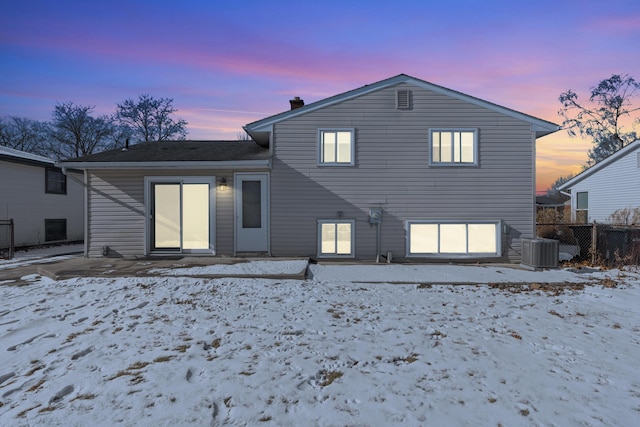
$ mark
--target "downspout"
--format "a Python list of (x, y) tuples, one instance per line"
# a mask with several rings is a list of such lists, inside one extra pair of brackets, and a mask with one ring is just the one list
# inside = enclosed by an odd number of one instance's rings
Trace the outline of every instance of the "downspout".
[[(531, 129), (532, 133), (532, 187), (533, 197), (531, 205), (532, 207), (532, 234), (531, 238), (537, 238), (537, 210), (535, 200), (536, 202), (536, 167), (537, 169), (536, 160), (536, 141), (537, 141), (535, 128), (534, 130), (533, 125)], [(502, 238), (506, 239), (506, 235)], [(522, 252), (522, 246), (521, 249)]]
[[(86, 168), (83, 171), (83, 180), (82, 184), (84, 192), (83, 199), (83, 218), (84, 222), (83, 227), (83, 235), (84, 257), (88, 259), (88, 193), (88, 174)], [(66, 166), (62, 166), (61, 169), (62, 173), (68, 178), (70, 178), (75, 181), (79, 182), (73, 175), (69, 176)]]
[(380, 263), (379, 262), (381, 255), (381, 222), (377, 222), (376, 227), (376, 263)]
[(88, 190), (89, 186), (88, 179), (88, 173), (87, 169), (83, 169), (84, 191), (84, 208), (83, 206), (84, 214), (84, 254), (85, 258), (88, 258), (89, 222), (88, 211)]

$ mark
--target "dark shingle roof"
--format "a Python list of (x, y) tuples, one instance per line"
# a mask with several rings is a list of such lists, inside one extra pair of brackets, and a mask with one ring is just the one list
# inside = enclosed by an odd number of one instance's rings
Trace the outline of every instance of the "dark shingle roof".
[(269, 156), (269, 149), (261, 147), (252, 141), (173, 141), (169, 142), (150, 142), (131, 145), (126, 149), (116, 149), (77, 158), (67, 160), (63, 163), (99, 162), (104, 163), (115, 162), (119, 163), (138, 162), (166, 162), (175, 161), (179, 162), (200, 161), (231, 161), (254, 160), (267, 160)]
[(562, 195), (561, 194), (555, 197), (551, 197), (544, 195), (540, 196), (536, 196), (536, 204), (540, 206), (560, 206), (564, 204), (569, 198), (568, 196)]

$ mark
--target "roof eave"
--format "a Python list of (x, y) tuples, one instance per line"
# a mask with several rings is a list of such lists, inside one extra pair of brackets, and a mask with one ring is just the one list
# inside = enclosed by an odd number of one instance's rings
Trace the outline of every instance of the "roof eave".
[(536, 138), (542, 137), (561, 129), (559, 125), (497, 104), (413, 77), (403, 74), (396, 76), (312, 103), (297, 109), (283, 112), (248, 124), (244, 127), (245, 131), (255, 139), (254, 134), (258, 132), (270, 133), (275, 123), (322, 108), (375, 91), (402, 83), (410, 83), (434, 92), (448, 96), (530, 123), (536, 133)]
[(149, 162), (145, 161), (141, 162), (61, 162), (57, 164), (60, 167), (79, 169), (85, 170), (90, 169), (156, 169), (160, 168), (173, 169), (220, 169), (231, 170), (240, 169), (271, 168), (271, 161), (268, 159), (264, 160), (226, 161), (163, 161)]
[(243, 130), (251, 137), (256, 144), (264, 148), (268, 148), (270, 144), (270, 136), (272, 132), (272, 125), (267, 125), (267, 126), (256, 129), (249, 128), (247, 124), (247, 126), (243, 126)]
[(251, 132), (271, 132), (273, 124), (281, 121), (285, 119), (289, 119), (309, 112), (335, 104), (379, 89), (413, 79), (413, 78), (402, 74), (397, 76), (352, 90), (336, 95), (314, 102), (293, 110), (290, 110), (247, 124), (244, 128), (251, 136)]
[(544, 123), (543, 122), (544, 126), (536, 125), (533, 126), (533, 131), (535, 132), (535, 136), (536, 138), (540, 138), (556, 132), (560, 130), (562, 128), (561, 127), (552, 123)]
[(581, 181), (592, 175), (594, 173), (605, 167), (609, 164), (617, 160), (618, 158), (623, 157), (630, 152), (640, 147), (640, 140), (635, 140), (629, 144), (603, 160), (590, 167), (558, 187), (558, 191), (564, 191), (572, 187)]

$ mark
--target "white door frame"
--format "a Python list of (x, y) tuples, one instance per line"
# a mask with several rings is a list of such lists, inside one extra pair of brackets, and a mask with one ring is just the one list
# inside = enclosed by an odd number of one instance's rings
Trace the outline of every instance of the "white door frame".
[[(234, 174), (234, 254), (241, 252), (263, 252), (270, 255), (270, 190), (269, 192), (270, 178), (269, 173), (265, 172), (238, 172)], [(242, 220), (241, 216), (242, 212), (242, 180), (260, 180), (262, 184), (261, 191), (261, 222), (262, 226), (256, 234), (260, 233), (259, 240), (254, 239), (254, 247), (248, 247), (239, 234), (242, 234)]]
[(154, 254), (151, 239), (153, 235), (152, 230), (152, 223), (153, 219), (151, 214), (152, 208), (151, 204), (152, 200), (153, 184), (158, 183), (203, 184), (209, 184), (209, 249), (205, 250), (196, 250), (186, 251), (181, 248), (175, 252), (162, 252), (165, 253), (204, 253), (214, 255), (216, 254), (216, 231), (215, 227), (216, 221), (216, 198), (216, 176), (144, 176), (144, 203), (145, 223), (144, 227), (145, 255)]

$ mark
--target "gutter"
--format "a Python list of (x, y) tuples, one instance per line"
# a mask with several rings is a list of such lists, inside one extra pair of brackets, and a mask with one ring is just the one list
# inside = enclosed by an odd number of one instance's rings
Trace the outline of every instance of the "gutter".
[(156, 169), (160, 168), (165, 169), (201, 169), (205, 168), (210, 169), (236, 170), (243, 169), (266, 168), (271, 169), (271, 159), (267, 160), (229, 161), (192, 161), (178, 162), (166, 161), (144, 162), (61, 162), (57, 165), (64, 168), (85, 169)]

